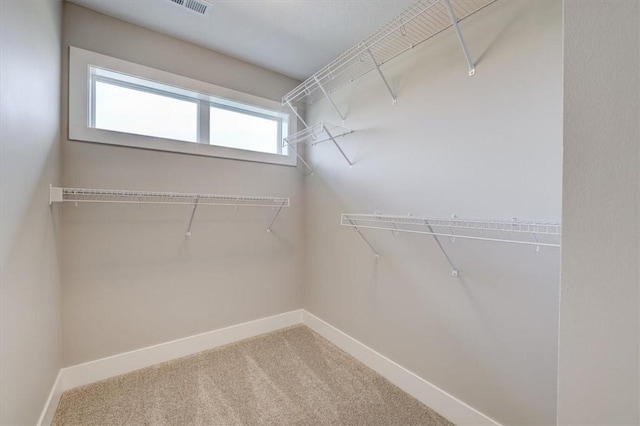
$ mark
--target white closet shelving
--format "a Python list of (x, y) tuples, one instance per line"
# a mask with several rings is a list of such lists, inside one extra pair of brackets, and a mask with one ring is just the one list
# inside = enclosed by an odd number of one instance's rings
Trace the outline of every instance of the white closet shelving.
[(290, 199), (282, 197), (243, 196), (208, 194), (125, 190), (107, 189), (65, 188), (51, 186), (49, 204), (60, 202), (87, 203), (114, 203), (137, 204), (153, 204), (194, 205), (186, 235), (191, 236), (191, 229), (196, 210), (199, 205), (262, 207), (270, 207), (276, 211), (267, 229), (268, 233), (283, 207), (290, 207)]
[(452, 268), (452, 275), (457, 277), (458, 271), (447, 254), (438, 237), (445, 237), (453, 241), (458, 238), (465, 239), (520, 244), (535, 246), (537, 251), (542, 247), (561, 247), (561, 225), (557, 223), (527, 222), (521, 222), (516, 220), (508, 221), (495, 221), (453, 218), (449, 219), (434, 219), (423, 217), (383, 215), (373, 214), (342, 214), (341, 225), (354, 228), (372, 250), (378, 259), (378, 253), (360, 231), (362, 229), (370, 229), (390, 231), (394, 233), (409, 233), (432, 235)]
[(377, 70), (395, 104), (396, 98), (381, 69), (382, 65), (450, 27), (455, 30), (469, 68), (469, 75), (475, 74), (475, 67), (457, 23), (497, 0), (419, 0), (387, 24), (351, 48), (310, 77), (282, 98), (282, 104), (290, 106), (296, 115), (307, 125), (294, 108), (294, 103), (299, 102), (313, 103), (325, 97), (329, 100), (339, 116), (344, 121), (345, 117), (339, 110), (331, 98), (331, 94), (335, 91), (373, 70)]
[(310, 171), (312, 173), (314, 172), (307, 162), (300, 156), (296, 145), (301, 144), (314, 145), (331, 140), (341, 154), (350, 166), (354, 165), (346, 155), (335, 139), (350, 134), (353, 130), (333, 124), (325, 122), (320, 122), (315, 125), (308, 127), (290, 136), (283, 139), (283, 146), (289, 146)]

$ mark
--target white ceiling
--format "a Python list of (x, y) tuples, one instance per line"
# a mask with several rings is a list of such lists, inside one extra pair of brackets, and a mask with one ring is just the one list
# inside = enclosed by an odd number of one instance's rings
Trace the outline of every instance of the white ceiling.
[(213, 7), (209, 16), (202, 16), (177, 6), (168, 0), (69, 0), (75, 3), (132, 23), (200, 45), (301, 80), (305, 79), (398, 14), (411, 4), (413, 0), (209, 0)]

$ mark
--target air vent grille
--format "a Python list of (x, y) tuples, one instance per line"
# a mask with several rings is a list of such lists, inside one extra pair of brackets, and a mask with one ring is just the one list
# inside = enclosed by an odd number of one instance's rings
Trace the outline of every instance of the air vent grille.
[(185, 7), (196, 12), (204, 15), (206, 12), (209, 6), (208, 4), (195, 0), (186, 0), (185, 3)]
[(208, 15), (212, 5), (202, 0), (168, 0), (173, 3), (186, 9), (201, 15)]

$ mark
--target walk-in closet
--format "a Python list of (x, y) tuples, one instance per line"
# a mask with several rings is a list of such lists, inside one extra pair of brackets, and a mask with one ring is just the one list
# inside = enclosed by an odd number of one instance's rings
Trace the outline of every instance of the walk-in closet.
[(595, 425), (640, 426), (640, 1), (631, 0), (0, 0), (0, 249), (0, 426), (231, 425)]

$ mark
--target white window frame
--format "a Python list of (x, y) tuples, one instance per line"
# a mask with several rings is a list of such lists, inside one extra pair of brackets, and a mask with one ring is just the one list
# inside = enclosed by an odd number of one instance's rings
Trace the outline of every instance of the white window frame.
[[(237, 111), (250, 115), (263, 116), (259, 109), (270, 110), (272, 116), (282, 120), (281, 130), (284, 134), (279, 135), (278, 152), (281, 152), (281, 138), (296, 132), (296, 119), (284, 109), (280, 102), (267, 99), (130, 62), (74, 47), (70, 47), (69, 58), (69, 134), (70, 140), (196, 155), (283, 165), (297, 166), (297, 157), (291, 148), (285, 155), (239, 149), (209, 144), (209, 130), (199, 126), (198, 143), (100, 129), (92, 127), (91, 100), (91, 68), (95, 67), (137, 77), (182, 89), (198, 94), (207, 105), (199, 107), (201, 120), (206, 112), (208, 123), (209, 103), (215, 107)], [(237, 104), (243, 104), (239, 109)]]

